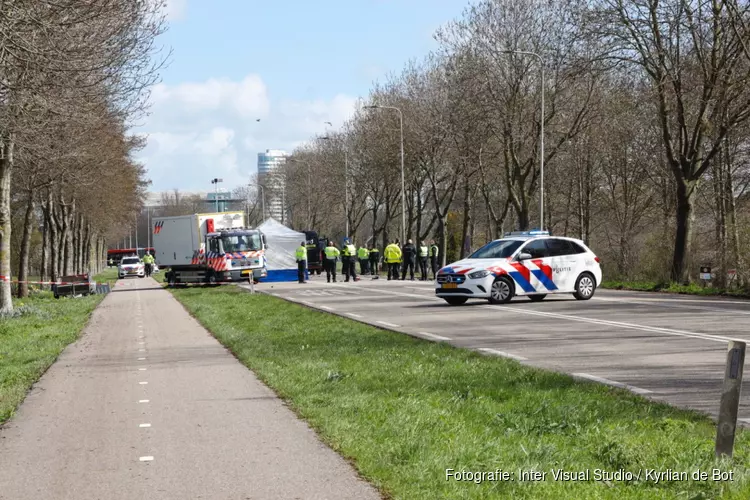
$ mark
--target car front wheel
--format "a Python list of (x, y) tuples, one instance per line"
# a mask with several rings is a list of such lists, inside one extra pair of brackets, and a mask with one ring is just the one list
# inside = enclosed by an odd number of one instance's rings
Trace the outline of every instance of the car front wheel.
[(507, 276), (502, 276), (494, 281), (491, 287), (489, 301), (492, 304), (504, 304), (510, 301), (514, 294), (512, 281)]
[(577, 300), (588, 300), (594, 295), (596, 288), (596, 283), (594, 277), (588, 273), (583, 273), (576, 280), (574, 296)]
[(464, 297), (443, 297), (446, 302), (451, 305), (454, 306), (462, 305), (467, 302), (468, 298)]

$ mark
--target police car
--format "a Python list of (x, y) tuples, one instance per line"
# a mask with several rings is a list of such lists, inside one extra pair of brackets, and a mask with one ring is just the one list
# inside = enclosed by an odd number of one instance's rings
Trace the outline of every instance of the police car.
[(541, 301), (549, 294), (573, 294), (577, 300), (589, 300), (593, 295), (602, 278), (599, 258), (580, 240), (564, 237), (550, 236), (548, 231), (525, 231), (508, 233), (502, 238), (488, 243), (466, 258), (440, 269), (436, 282), (436, 295), (452, 305), (462, 305), (470, 298), (487, 299), (493, 304), (507, 303), (515, 296), (527, 296), (533, 301)]

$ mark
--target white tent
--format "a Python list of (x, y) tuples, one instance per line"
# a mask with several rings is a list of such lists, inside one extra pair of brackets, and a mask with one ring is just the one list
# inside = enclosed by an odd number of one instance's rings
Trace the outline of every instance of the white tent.
[(296, 250), (306, 239), (305, 234), (300, 232), (295, 231), (283, 225), (271, 217), (264, 222), (258, 228), (265, 235), (268, 247), (266, 251), (266, 264), (268, 272), (268, 278), (262, 281), (297, 281), (297, 275)]

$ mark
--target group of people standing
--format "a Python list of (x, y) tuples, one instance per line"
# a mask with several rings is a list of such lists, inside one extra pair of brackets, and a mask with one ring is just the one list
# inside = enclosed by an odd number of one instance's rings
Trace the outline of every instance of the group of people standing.
[[(412, 282), (415, 278), (415, 266), (419, 264), (420, 280), (425, 281), (429, 280), (428, 271), (429, 266), (435, 279), (438, 268), (439, 249), (433, 239), (429, 246), (423, 241), (418, 249), (409, 238), (403, 249), (399, 240), (395, 239), (384, 249), (382, 261), (387, 267), (388, 280), (399, 280), (399, 271), (401, 271), (401, 280), (405, 280), (408, 271)], [(337, 248), (334, 242), (329, 240), (323, 251), (323, 266), (326, 273), (327, 282), (337, 282), (337, 260), (341, 259), (345, 282), (358, 280), (355, 263), (359, 262), (361, 275), (371, 275), (375, 280), (379, 275), (379, 266), (381, 262), (380, 252), (375, 244), (370, 247), (362, 246), (358, 249), (349, 239), (345, 239), (341, 251)], [(301, 246), (297, 249), (298, 279), (300, 283), (304, 283), (304, 273), (307, 256), (305, 242), (301, 242)]]

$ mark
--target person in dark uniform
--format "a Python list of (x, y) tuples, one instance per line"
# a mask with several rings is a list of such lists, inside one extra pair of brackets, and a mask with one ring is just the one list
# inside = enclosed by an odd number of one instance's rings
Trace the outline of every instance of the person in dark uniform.
[(371, 275), (376, 276), (379, 274), (379, 269), (378, 269), (380, 257), (380, 253), (375, 243), (374, 242), (370, 249), (369, 258)]
[(403, 260), (402, 275), (401, 280), (405, 280), (406, 275), (408, 269), (410, 273), (410, 277), (411, 281), (414, 281), (414, 272), (415, 262), (417, 250), (413, 244), (411, 239), (409, 239), (402, 249), (403, 256)]
[(436, 244), (434, 240), (431, 240), (431, 244), (429, 250), (429, 255), (433, 276), (433, 280), (436, 279), (438, 268), (438, 264), (439, 248)]

